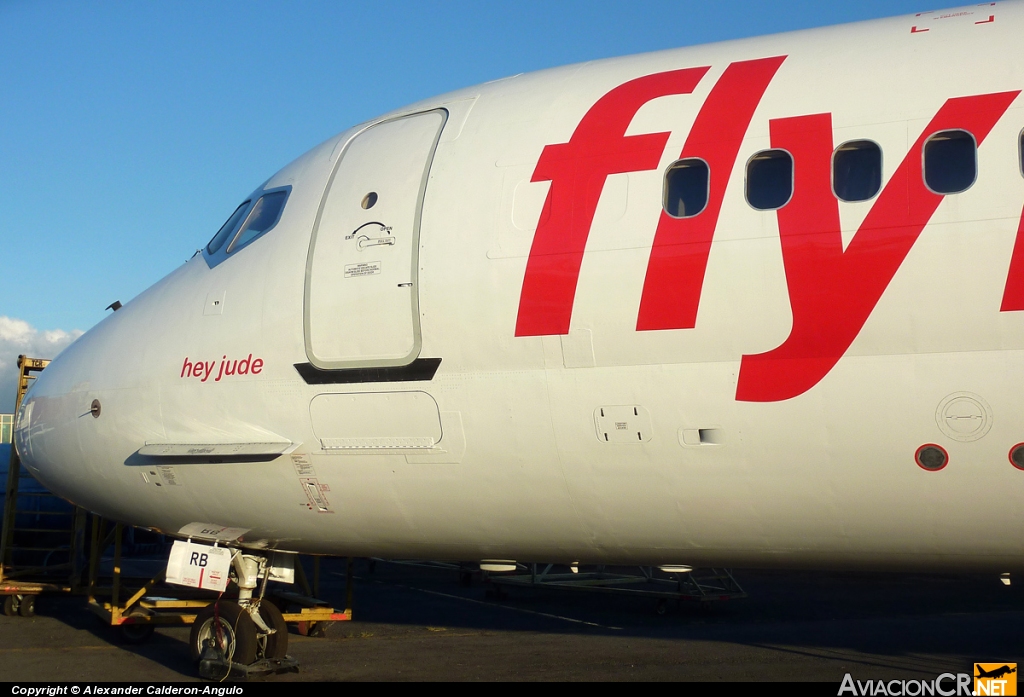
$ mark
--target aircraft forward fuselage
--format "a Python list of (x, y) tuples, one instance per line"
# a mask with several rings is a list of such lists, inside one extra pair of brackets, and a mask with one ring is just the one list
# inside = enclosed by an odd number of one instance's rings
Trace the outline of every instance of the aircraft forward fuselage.
[(203, 251), (85, 334), (45, 370), (21, 407), (16, 440), (25, 463), (51, 489), (102, 515), (176, 535), (192, 523), (242, 529), (245, 546), (327, 554), (440, 559), (1009, 571), (1022, 567), (1024, 510), (1024, 276), (1023, 67), (1018, 54), (1024, 4), (997, 4), (593, 62), (508, 78), (421, 102), (345, 131), (286, 166), (251, 194)]

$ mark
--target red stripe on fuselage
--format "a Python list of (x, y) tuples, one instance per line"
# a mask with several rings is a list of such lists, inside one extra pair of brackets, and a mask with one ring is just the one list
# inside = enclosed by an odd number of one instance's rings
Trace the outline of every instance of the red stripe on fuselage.
[(742, 356), (736, 400), (757, 402), (780, 401), (800, 395), (815, 385), (832, 369), (852, 343), (944, 196), (927, 190), (922, 175), (922, 148), (928, 137), (941, 130), (964, 129), (973, 134), (979, 146), (1020, 91), (948, 99), (911, 148), (873, 206), (844, 253), (842, 245), (837, 201), (830, 188), (830, 164), (832, 152), (831, 115), (823, 114), (770, 121), (772, 147), (788, 150), (794, 157), (794, 192), (792, 200), (777, 212), (783, 257), (794, 322), (789, 336), (782, 345), (766, 353)]
[(662, 211), (653, 243), (638, 314), (637, 331), (694, 328), (710, 249), (727, 185), (741, 144), (753, 115), (768, 85), (785, 59), (781, 56), (734, 63), (727, 68), (712, 90), (697, 116), (679, 158), (701, 158), (707, 162), (710, 174), (709, 194), (706, 209), (692, 218), (675, 218)]
[(567, 143), (545, 146), (530, 181), (552, 181), (527, 262), (516, 325), (515, 336), (568, 334), (578, 278), (587, 240), (605, 180), (611, 174), (654, 169), (658, 166), (669, 136), (667, 132), (625, 137), (625, 132), (637, 111), (647, 102), (662, 96), (691, 93), (709, 68), (701, 67), (654, 74), (629, 81), (608, 92), (589, 109)]

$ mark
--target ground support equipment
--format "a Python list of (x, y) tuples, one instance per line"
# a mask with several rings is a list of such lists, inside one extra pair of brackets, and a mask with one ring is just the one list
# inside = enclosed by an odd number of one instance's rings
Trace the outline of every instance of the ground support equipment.
[[(138, 586), (139, 579), (128, 579), (123, 575), (122, 540), (124, 525), (108, 523), (97, 516), (93, 516), (87, 589), (88, 608), (109, 626), (120, 628), (124, 640), (135, 643), (148, 639), (157, 626), (191, 626), (200, 614), (217, 600), (214, 592), (164, 584), (166, 566), (157, 574)], [(319, 590), (319, 558), (313, 557), (313, 586), (309, 584), (299, 558), (295, 567), (296, 581), (305, 593), (282, 590), (267, 591), (265, 602), (273, 603), (281, 610), (280, 615), (285, 623), (296, 624), (300, 635), (323, 636), (331, 622), (351, 620), (352, 585), (353, 581), (352, 562), (348, 561), (347, 572), (346, 608), (338, 611), (326, 602), (315, 597)], [(108, 549), (112, 542), (114, 549), (110, 586), (98, 585), (102, 551)], [(252, 601), (254, 586), (243, 582), (240, 588), (238, 601), (243, 604)], [(136, 581), (129, 590), (126, 583)], [(250, 574), (256, 583), (259, 575)]]
[(260, 659), (249, 665), (242, 665), (228, 661), (224, 658), (223, 653), (212, 647), (208, 647), (199, 663), (199, 673), (202, 678), (213, 681), (246, 681), (250, 679), (275, 674), (279, 674), (292, 672), (299, 673), (299, 662), (289, 656), (282, 659)]
[[(3, 523), (0, 532), (0, 596), (3, 600), (5, 614), (29, 617), (35, 613), (35, 600), (39, 594), (53, 592), (79, 592), (81, 575), (79, 560), (84, 539), (85, 511), (66, 503), (37, 484), (30, 473), (22, 467), (16, 446), (12, 442), (4, 499)], [(26, 392), (37, 374), (50, 363), (48, 359), (30, 358), (23, 355), (18, 357), (19, 377), (15, 408), (17, 415)]]
[(278, 588), (270, 592), (270, 597), (281, 609), (286, 622), (296, 623), (298, 633), (303, 636), (324, 637), (328, 628), (334, 621), (348, 621), (352, 619), (353, 577), (353, 559), (348, 557), (346, 565), (346, 602), (344, 610), (338, 611), (326, 602), (318, 599), (320, 594), (320, 557), (313, 556), (312, 585), (307, 578), (300, 558), (295, 565), (296, 582), (302, 590), (302, 594), (282, 588)]
[[(174, 597), (167, 597), (162, 590), (157, 597), (153, 591), (164, 582), (165, 569), (148, 580), (124, 602), (120, 600), (124, 593), (124, 582), (140, 580), (126, 578), (123, 573), (122, 545), (124, 526), (119, 523), (113, 524), (93, 514), (92, 518), (88, 575), (86, 587), (87, 608), (109, 626), (121, 628), (122, 638), (131, 643), (139, 643), (149, 638), (157, 626), (178, 626), (192, 624), (199, 610), (209, 604), (209, 593), (196, 592), (182, 588), (174, 588)], [(99, 581), (101, 555), (113, 543), (114, 549), (110, 586), (100, 586)]]

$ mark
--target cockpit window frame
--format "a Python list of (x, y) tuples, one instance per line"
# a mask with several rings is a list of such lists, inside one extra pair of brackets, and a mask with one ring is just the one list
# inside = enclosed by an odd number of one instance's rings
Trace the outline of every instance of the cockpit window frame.
[[(232, 254), (244, 248), (274, 228), (279, 221), (288, 199), (288, 191), (283, 188), (263, 192), (252, 206), (227, 247), (227, 254)], [(279, 194), (283, 194), (284, 196), (273, 219), (269, 225), (244, 242), (240, 242), (241, 237), (247, 230), (251, 220), (257, 213), (257, 209), (262, 201)]]
[(204, 248), (205, 252), (211, 255), (215, 255), (219, 251), (226, 248), (226, 246), (236, 234), (241, 223), (245, 221), (248, 215), (252, 202), (251, 198), (248, 198), (236, 208), (222, 226)]
[[(202, 254), (209, 268), (213, 268), (247, 248), (273, 230), (279, 224), (289, 200), (292, 189), (290, 185), (265, 189), (259, 189), (246, 198), (246, 203), (242, 204), (245, 208), (241, 221), (232, 232), (229, 239), (224, 242), (216, 252), (210, 253), (208, 245), (202, 249)], [(257, 204), (263, 197), (280, 192), (285, 192), (285, 198), (276, 217), (271, 225), (251, 239), (240, 245), (236, 245), (236, 240), (243, 229)]]

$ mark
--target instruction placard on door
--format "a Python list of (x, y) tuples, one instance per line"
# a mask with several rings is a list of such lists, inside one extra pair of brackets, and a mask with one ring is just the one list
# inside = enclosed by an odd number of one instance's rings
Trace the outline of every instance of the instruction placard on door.
[(231, 559), (230, 549), (180, 541), (174, 541), (167, 566), (166, 579), (168, 583), (221, 592), (227, 587)]
[(381, 261), (374, 261), (372, 262), (362, 262), (355, 264), (349, 264), (344, 266), (344, 274), (345, 278), (359, 277), (377, 275), (381, 273)]

